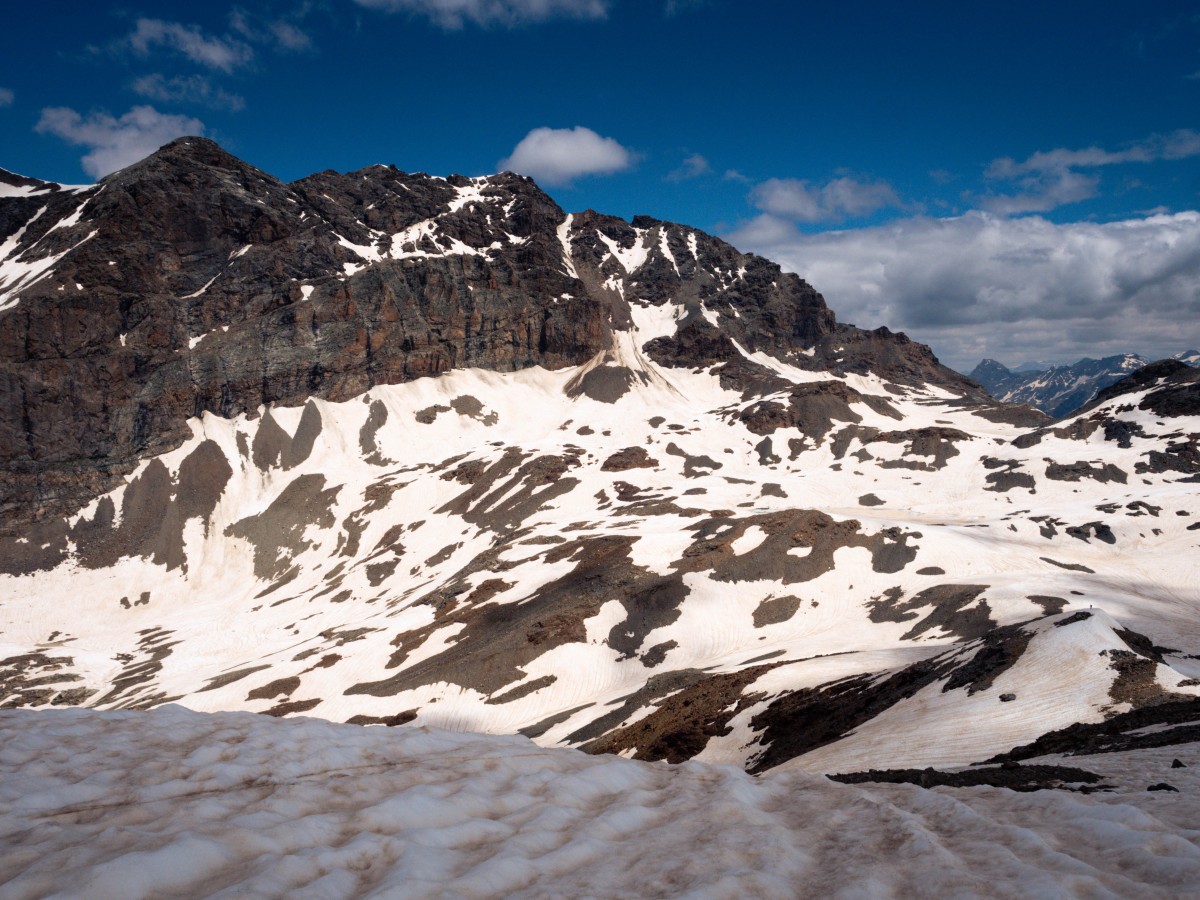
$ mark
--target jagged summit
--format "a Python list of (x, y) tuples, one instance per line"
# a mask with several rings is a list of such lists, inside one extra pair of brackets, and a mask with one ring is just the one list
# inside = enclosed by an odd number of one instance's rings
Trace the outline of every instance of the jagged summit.
[(164, 145), (148, 157), (107, 176), (105, 180), (136, 172), (143, 168), (159, 166), (177, 160), (204, 166), (233, 170), (253, 168), (225, 150), (217, 142), (205, 137), (193, 135), (180, 137)]

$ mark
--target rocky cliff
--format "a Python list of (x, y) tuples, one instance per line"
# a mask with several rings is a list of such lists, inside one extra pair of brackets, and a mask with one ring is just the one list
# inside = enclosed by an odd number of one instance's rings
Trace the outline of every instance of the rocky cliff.
[(0, 212), (0, 464), (8, 475), (0, 494), (0, 516), (9, 537), (74, 511), (129, 473), (140, 459), (178, 446), (189, 433), (184, 422), (207, 411), (227, 418), (271, 404), (296, 405), (312, 397), (341, 401), (370, 389), (469, 366), (499, 371), (578, 365), (611, 346), (613, 332), (629, 329), (628, 301), (680, 303), (689, 312), (677, 336), (668, 337), (653, 353), (671, 365), (730, 364), (743, 359), (732, 343), (814, 370), (884, 373), (901, 380), (940, 383), (969, 396), (975, 386), (939, 364), (928, 349), (884, 330), (869, 333), (837, 323), (820, 296), (799, 278), (698, 231), (640, 216), (631, 223), (592, 212), (568, 216), (529, 179), (509, 173), (478, 179), (407, 174), (381, 165), (346, 174), (325, 171), (286, 185), (201, 138), (182, 138), (95, 186), (70, 189), (8, 174)]

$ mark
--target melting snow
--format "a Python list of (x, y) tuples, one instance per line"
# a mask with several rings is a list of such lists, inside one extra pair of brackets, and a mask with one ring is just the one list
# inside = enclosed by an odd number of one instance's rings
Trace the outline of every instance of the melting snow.
[(669, 260), (677, 276), (681, 275), (675, 259), (669, 247), (667, 230), (664, 228), (660, 234), (659, 248), (664, 257)]
[(181, 299), (193, 299), (199, 297), (205, 293), (208, 289), (217, 279), (223, 273), (219, 273), (215, 275), (199, 289), (191, 294), (186, 295)]
[(362, 259), (367, 261), (374, 262), (379, 261), (381, 257), (377, 247), (370, 245), (358, 245), (353, 243), (341, 235), (335, 233), (339, 244), (353, 252)]
[(24, 231), (23, 227), (0, 246), (0, 311), (16, 306), (18, 293), (30, 287), (46, 275), (51, 268), (67, 255), (95, 236), (99, 231), (93, 231), (73, 246), (60, 253), (29, 261), (21, 261), (18, 254), (9, 259)]
[(608, 248), (612, 255), (624, 269), (626, 273), (632, 273), (641, 267), (647, 260), (650, 249), (643, 241), (647, 233), (644, 229), (634, 229), (636, 234), (633, 247), (626, 249), (600, 231), (596, 232), (598, 237)]
[(797, 896), (1183, 896), (1200, 884), (1200, 808), (1194, 788), (1178, 795), (1137, 792), (1086, 795), (989, 789), (927, 790), (909, 785), (845, 785), (802, 773), (778, 773), (756, 779), (734, 768), (691, 763), (674, 767), (537, 747), (521, 737), (487, 737), (423, 728), (368, 728), (232, 713), (204, 715), (175, 706), (147, 712), (0, 711), (0, 826), (6, 847), (0, 865), (5, 897), (66, 895), (124, 899), (157, 896), (596, 896), (792, 897)]
[(574, 215), (568, 214), (565, 219), (557, 228), (557, 235), (563, 249), (564, 272), (570, 276), (578, 280), (578, 274), (573, 262), (570, 234)]
[(684, 316), (684, 305), (670, 302), (655, 305), (651, 304), (631, 303), (630, 308), (631, 317), (638, 332), (639, 339), (643, 344), (655, 338), (674, 335), (677, 329), (677, 323)]
[(487, 198), (482, 193), (481, 186), (487, 183), (487, 179), (472, 179), (470, 184), (456, 188), (456, 197), (449, 203), (449, 213), (455, 213), (472, 203), (486, 202)]
[(0, 198), (12, 198), (27, 197), (39, 194), (64, 193), (79, 193), (95, 187), (95, 185), (59, 185), (51, 182), (32, 185), (13, 185), (5, 183), (0, 183)]

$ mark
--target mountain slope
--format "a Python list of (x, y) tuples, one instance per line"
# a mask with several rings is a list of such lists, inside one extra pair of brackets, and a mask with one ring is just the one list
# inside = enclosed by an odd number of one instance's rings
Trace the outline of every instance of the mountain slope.
[[(786, 766), (820, 771), (970, 765), (1066, 731), (1111, 723), (1130, 743), (1188, 741), (1200, 690), (1200, 630), (1195, 623), (1200, 413), (1188, 368), (1152, 373), (1061, 423), (1020, 407), (1000, 406), (905, 336), (842, 325), (807, 284), (684, 225), (562, 212), (526, 178), (439, 179), (379, 167), (282, 185), (198, 139), (185, 139), (62, 204), (68, 252), (15, 294), (0, 324), (25, 336), (6, 345), (4, 423), (10, 432), (0, 622), (0, 706), (150, 707), (177, 700), (197, 709), (311, 714), (342, 722), (428, 725), (531, 736), (536, 742), (652, 759), (729, 761), (755, 772)], [(16, 261), (36, 259), (42, 245), (20, 243)], [(172, 216), (166, 188), (187, 194)]]

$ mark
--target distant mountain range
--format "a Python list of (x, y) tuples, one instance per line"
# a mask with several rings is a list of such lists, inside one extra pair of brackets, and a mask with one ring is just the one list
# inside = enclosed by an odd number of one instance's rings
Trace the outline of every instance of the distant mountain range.
[[(1011, 370), (994, 359), (985, 359), (970, 373), (970, 377), (986, 388), (993, 397), (1004, 402), (1028, 404), (1057, 418), (1070, 415), (1090, 400), (1101, 390), (1149, 364), (1150, 360), (1134, 352), (1097, 359), (1084, 358), (1070, 365), (1052, 366), (1039, 370)], [(1192, 366), (1200, 365), (1200, 351), (1190, 350), (1175, 354), (1172, 358)]]

